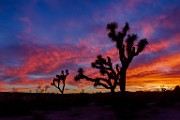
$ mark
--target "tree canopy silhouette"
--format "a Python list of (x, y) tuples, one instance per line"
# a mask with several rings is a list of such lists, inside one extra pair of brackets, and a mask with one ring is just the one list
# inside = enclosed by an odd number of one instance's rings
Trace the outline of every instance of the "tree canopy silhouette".
[(78, 75), (75, 76), (75, 80), (77, 81), (81, 79), (85, 79), (89, 81), (94, 82), (94, 86), (98, 86), (96, 85), (102, 86), (107, 89), (110, 89), (112, 93), (118, 84), (120, 87), (121, 92), (125, 92), (126, 88), (126, 72), (128, 68), (134, 57), (139, 55), (144, 49), (148, 43), (146, 38), (142, 39), (139, 40), (137, 44), (135, 44), (135, 40), (136, 41), (138, 37), (137, 34), (128, 34), (128, 32), (130, 29), (129, 25), (127, 22), (125, 25), (122, 29), (121, 31), (116, 31), (118, 27), (118, 25), (116, 22), (112, 22), (112, 23), (107, 24), (108, 35), (110, 39), (114, 42), (118, 51), (118, 54), (121, 65), (121, 67), (119, 67), (118, 63), (116, 66), (116, 70), (113, 69), (110, 57), (107, 57), (107, 60), (100, 55), (98, 56), (96, 61), (91, 64), (93, 68), (99, 69), (101, 74), (102, 75), (107, 77), (105, 78), (106, 77), (99, 78), (101, 77), (95, 78), (91, 78), (85, 75), (83, 70), (81, 67), (78, 71)]
[[(65, 81), (67, 77), (69, 74), (68, 70), (64, 71), (67, 73), (65, 75), (63, 69), (61, 72), (61, 75), (56, 75), (56, 77), (52, 80), (54, 81), (50, 84), (56, 87), (61, 93), (62, 95), (64, 93), (65, 83)], [(63, 84), (61, 89), (60, 85), (60, 81), (62, 81), (62, 85)]]
[(130, 29), (129, 25), (127, 22), (125, 25), (122, 29), (121, 31), (116, 31), (117, 27), (118, 29), (118, 24), (116, 22), (112, 22), (112, 23), (107, 24), (107, 30), (109, 31), (108, 35), (110, 39), (111, 38), (112, 41), (115, 42), (117, 48), (119, 53), (119, 59), (121, 63), (121, 66), (119, 74), (120, 76), (119, 83), (120, 81), (120, 89), (123, 93), (126, 89), (126, 72), (129, 66), (129, 65), (135, 56), (139, 55), (144, 49), (148, 43), (146, 38), (139, 40), (139, 41), (136, 46), (135, 44), (135, 40), (136, 41), (138, 37), (137, 34), (128, 34), (128, 32)]
[(98, 57), (97, 55), (97, 60), (94, 61), (96, 62), (92, 62), (91, 65), (94, 68), (99, 69), (99, 71), (103, 77), (100, 77), (92, 78), (85, 75), (83, 70), (81, 67), (78, 71), (78, 75), (75, 76), (75, 81), (79, 81), (81, 79), (85, 79), (89, 81), (94, 82), (94, 86), (96, 87), (97, 86), (102, 86), (107, 89), (110, 89), (112, 93), (113, 93), (118, 83), (118, 75), (119, 69), (117, 64), (116, 69), (115, 71), (113, 68), (113, 64), (112, 66), (111, 58), (109, 57), (106, 58), (108, 59), (103, 58), (100, 54)]

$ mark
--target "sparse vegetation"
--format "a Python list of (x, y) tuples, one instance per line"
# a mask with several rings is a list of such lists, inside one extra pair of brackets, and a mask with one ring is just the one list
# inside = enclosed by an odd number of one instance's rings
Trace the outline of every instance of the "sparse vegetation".
[[(114, 112), (120, 120), (121, 119), (128, 119), (135, 118), (136, 116), (136, 112), (141, 110), (148, 109), (150, 105), (153, 106), (161, 108), (165, 108), (170, 107), (179, 102), (180, 102), (180, 91), (174, 90), (178, 88), (179, 87), (174, 87), (176, 88), (172, 91), (158, 92), (127, 92), (125, 97), (122, 93), (107, 94), (109, 93), (83, 94), (67, 94), (61, 95), (57, 94), (33, 93), (0, 93), (0, 117), (7, 116), (27, 115), (32, 114), (34, 117), (34, 119), (38, 119), (39, 117), (43, 119), (47, 112), (50, 111), (61, 111), (68, 110), (71, 108), (80, 108), (87, 107), (87, 106), (91, 107), (92, 105), (101, 107), (102, 108), (106, 108), (106, 106), (109, 106), (110, 110), (114, 111)], [(103, 111), (99, 111), (100, 113)]]
[[(43, 86), (40, 84), (39, 84), (36, 89), (36, 93), (47, 93), (49, 88), (51, 87), (48, 85)], [(31, 93), (33, 91), (28, 91)]]

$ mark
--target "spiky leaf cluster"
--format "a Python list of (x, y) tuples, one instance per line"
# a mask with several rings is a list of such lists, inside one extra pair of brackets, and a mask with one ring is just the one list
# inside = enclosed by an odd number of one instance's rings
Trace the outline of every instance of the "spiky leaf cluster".
[(113, 69), (111, 59), (110, 57), (107, 57), (107, 59), (103, 58), (100, 54), (95, 61), (91, 63), (91, 66), (94, 68), (98, 69), (102, 76), (105, 76), (103, 77), (98, 77), (94, 78), (88, 77), (88, 76), (84, 74), (84, 70), (81, 67), (78, 71), (78, 75), (76, 75), (74, 79), (76, 80), (74, 81), (79, 81), (81, 79), (85, 79), (89, 81), (94, 82), (94, 86), (102, 86), (106, 88), (107, 89), (109, 89), (114, 90), (116, 87), (118, 83), (118, 80), (117, 82), (119, 75), (118, 75), (119, 70), (119, 66), (117, 64), (116, 69), (116, 70)]
[(123, 26), (122, 30), (117, 32), (116, 30), (118, 25), (116, 24), (118, 23), (113, 22), (108, 24), (107, 25), (107, 30), (109, 30), (108, 36), (110, 37), (112, 41), (116, 43), (116, 46), (119, 51), (119, 54), (121, 62), (122, 63), (129, 61), (131, 62), (132, 58), (137, 55), (144, 50), (145, 46), (148, 44), (147, 39), (142, 39), (136, 44), (138, 45), (135, 45), (135, 41), (136, 41), (138, 37), (137, 34), (128, 34), (129, 29), (130, 31), (129, 25), (127, 22), (124, 27)]

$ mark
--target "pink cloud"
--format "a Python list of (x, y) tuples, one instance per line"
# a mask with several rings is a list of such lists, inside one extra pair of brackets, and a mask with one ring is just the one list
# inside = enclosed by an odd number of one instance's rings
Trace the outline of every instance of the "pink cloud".
[(28, 25), (32, 25), (32, 21), (26, 16), (19, 18), (20, 20), (28, 24)]
[(23, 22), (24, 24), (25, 22), (24, 27), (25, 28), (23, 32), (26, 33), (31, 33), (32, 29), (32, 21), (28, 18), (30, 17), (25, 16), (18, 19)]

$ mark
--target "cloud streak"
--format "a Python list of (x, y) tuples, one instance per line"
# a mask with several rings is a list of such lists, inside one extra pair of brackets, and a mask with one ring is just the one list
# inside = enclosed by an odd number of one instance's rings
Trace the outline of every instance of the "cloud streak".
[[(126, 21), (130, 22), (131, 32), (137, 33), (139, 37), (138, 39), (147, 38), (149, 42), (149, 44), (143, 53), (134, 59), (128, 71), (127, 78), (127, 83), (130, 90), (137, 90), (157, 87), (161, 84), (170, 85), (180, 84), (180, 78), (179, 74), (180, 60), (179, 48), (180, 42), (180, 29), (178, 25), (179, 16), (179, 2), (175, 0), (170, 3), (167, 1), (154, 3), (153, 1), (143, 1), (139, 0), (129, 1), (99, 2), (73, 2), (57, 1), (53, 2), (48, 0), (40, 1), (36, 0), (29, 3), (24, 2), (12, 3), (9, 8), (6, 1), (0, 13), (8, 12), (8, 15), (2, 14), (1, 23), (6, 23), (0, 31), (0, 67), (0, 90), (3, 91), (9, 90), (15, 85), (19, 91), (28, 90), (28, 88), (22, 86), (30, 85), (34, 90), (39, 83), (46, 84), (50, 84), (50, 83), (54, 76), (64, 69), (69, 69), (70, 73), (71, 73), (67, 80), (67, 92), (80, 92), (82, 88), (86, 91), (95, 91), (92, 86), (92, 84), (86, 81), (82, 81), (78, 83), (74, 82), (73, 78), (77, 73), (78, 68), (81, 67), (85, 68), (87, 74), (93, 77), (98, 75), (96, 70), (92, 69), (90, 65), (95, 59), (97, 55), (102, 54), (104, 58), (109, 55), (112, 59), (113, 63), (119, 63), (118, 52), (114, 44), (108, 38), (106, 29), (106, 24), (113, 21), (118, 21), (120, 30)], [(105, 91), (101, 88), (98, 88), (99, 91)], [(51, 88), (52, 93), (55, 89)]]

